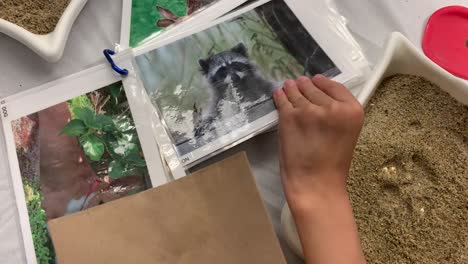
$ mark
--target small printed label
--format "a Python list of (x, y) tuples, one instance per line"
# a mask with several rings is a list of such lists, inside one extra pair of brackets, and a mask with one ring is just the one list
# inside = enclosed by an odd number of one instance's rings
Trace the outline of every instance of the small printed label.
[(183, 164), (185, 164), (190, 161), (190, 158), (188, 157), (184, 158), (183, 158), (181, 162)]
[(2, 110), (2, 115), (4, 118), (8, 117), (8, 111), (6, 106), (5, 106), (0, 109), (2, 109), (1, 112)]

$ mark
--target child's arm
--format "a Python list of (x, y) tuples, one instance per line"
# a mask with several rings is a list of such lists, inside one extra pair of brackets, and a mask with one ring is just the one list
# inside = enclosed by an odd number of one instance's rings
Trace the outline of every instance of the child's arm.
[(356, 226), (346, 188), (346, 182), (355, 146), (362, 127), (364, 114), (362, 106), (345, 87), (322, 76), (316, 76), (311, 80), (304, 76), (295, 81), (287, 81), (284, 88), (275, 92), (274, 99), (279, 111), (280, 119), (279, 126), (281, 151), (280, 155), (281, 173), (286, 196), (292, 213), (295, 219), (307, 264), (346, 263), (344, 264), (365, 263)]

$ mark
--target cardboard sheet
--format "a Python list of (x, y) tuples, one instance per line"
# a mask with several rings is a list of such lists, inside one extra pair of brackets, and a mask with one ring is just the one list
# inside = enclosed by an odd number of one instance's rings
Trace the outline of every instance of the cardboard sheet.
[(213, 263), (234, 264), (249, 263), (264, 264), (286, 263), (263, 203), (260, 197), (245, 154), (241, 153), (175, 182), (76, 214), (50, 221), (49, 228), (55, 246), (58, 262), (70, 264), (77, 263), (113, 263), (175, 263), (206, 264)]

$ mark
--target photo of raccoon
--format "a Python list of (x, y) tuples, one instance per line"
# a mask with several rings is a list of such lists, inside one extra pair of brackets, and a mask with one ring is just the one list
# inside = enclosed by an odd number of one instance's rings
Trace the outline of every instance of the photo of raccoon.
[(212, 97), (210, 101), (210, 105), (203, 110), (194, 105), (195, 119), (194, 117), (195, 137), (203, 136), (206, 132), (214, 130), (211, 126), (214, 121), (223, 118), (223, 105), (227, 100), (244, 109), (238, 109), (246, 111), (249, 122), (255, 120), (258, 115), (258, 110), (254, 114), (250, 109), (271, 99), (272, 94), (276, 87), (272, 82), (268, 81), (261, 75), (256, 66), (249, 58), (247, 47), (242, 43), (240, 43), (229, 50), (213, 55), (206, 59), (200, 59), (199, 62), (201, 72), (209, 84), (206, 88), (210, 90)]
[(277, 113), (272, 97), (274, 90), (283, 87), (284, 81), (302, 75), (312, 76), (319, 73), (332, 78), (341, 74), (341, 70), (327, 54), (327, 50), (320, 46), (284, 0), (272, 0), (259, 5), (237, 16), (185, 37), (136, 57), (142, 81), (165, 131), (162, 140), (173, 142), (164, 146), (169, 151), (174, 151), (186, 165), (210, 152), (217, 151), (238, 141), (270, 128), (277, 122)]

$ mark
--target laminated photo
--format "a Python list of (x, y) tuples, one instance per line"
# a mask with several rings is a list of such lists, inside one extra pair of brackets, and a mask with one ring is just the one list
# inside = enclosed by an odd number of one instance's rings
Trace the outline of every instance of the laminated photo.
[(277, 119), (275, 106), (272, 100), (273, 91), (283, 86), (284, 81), (302, 75), (312, 76), (322, 74), (332, 78), (341, 75), (342, 71), (327, 54), (326, 50), (319, 45), (283, 0), (273, 0), (260, 5), (241, 14), (167, 45), (154, 49), (136, 57), (136, 61), (143, 84), (179, 156), (184, 163), (188, 164), (259, 130), (274, 123)]
[(132, 8), (130, 32), (130, 47), (135, 47), (137, 46), (146, 39), (155, 33), (180, 22), (186, 17), (217, 1), (218, 0), (157, 0), (159, 1), (151, 0), (140, 0), (136, 1), (132, 1)]
[[(179, 31), (173, 28), (183, 22), (189, 22), (180, 27), (182, 31), (194, 25), (197, 21), (186, 21), (209, 8), (219, 9), (219, 13), (224, 13), (228, 12), (247, 0), (140, 0), (136, 1), (130, 0), (123, 0), (123, 12), (121, 36), (121, 47), (126, 48), (135, 48), (151, 40), (156, 38), (160, 39), (162, 33), (169, 31)], [(216, 16), (211, 19), (216, 19)]]
[(82, 211), (156, 187), (167, 182), (157, 145), (152, 136), (152, 130), (145, 125), (143, 115), (137, 109), (138, 99), (131, 91), (123, 86), (120, 76), (116, 75), (108, 65), (104, 64), (56, 81), (1, 100), (0, 105), (2, 112), (1, 120), (6, 146), (6, 152), (18, 213), (26, 256), (28, 263), (55, 263), (54, 247), (47, 230), (47, 221)]
[(109, 86), (50, 107), (12, 121), (12, 128), (30, 222), (38, 263), (53, 260), (53, 248), (46, 231), (46, 221), (80, 211), (140, 192), (148, 188), (148, 171), (134, 123), (121, 82)]

